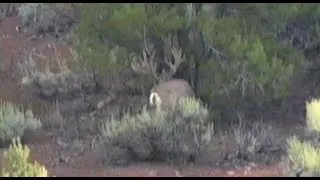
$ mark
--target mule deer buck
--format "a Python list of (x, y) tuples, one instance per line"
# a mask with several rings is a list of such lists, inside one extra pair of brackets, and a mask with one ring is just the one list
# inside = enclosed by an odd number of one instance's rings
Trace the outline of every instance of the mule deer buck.
[(169, 67), (169, 71), (162, 70), (162, 74), (158, 74), (157, 71), (158, 66), (155, 60), (155, 51), (152, 47), (148, 47), (145, 42), (145, 47), (143, 51), (143, 57), (134, 58), (131, 66), (134, 71), (138, 73), (152, 75), (159, 83), (153, 87), (150, 92), (149, 99), (149, 106), (155, 106), (157, 109), (170, 107), (170, 105), (174, 103), (181, 98), (186, 97), (194, 97), (194, 92), (192, 88), (186, 80), (180, 79), (171, 79), (177, 70), (180, 64), (186, 60), (182, 55), (181, 49), (178, 45), (172, 46), (173, 43), (170, 43), (171, 37), (165, 41), (165, 46), (164, 50), (167, 50), (164, 57), (164, 63)]

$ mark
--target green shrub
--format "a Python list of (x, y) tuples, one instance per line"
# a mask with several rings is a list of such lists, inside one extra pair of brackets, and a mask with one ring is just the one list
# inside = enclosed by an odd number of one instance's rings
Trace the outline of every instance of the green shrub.
[(298, 138), (294, 136), (288, 140), (289, 148), (288, 146), (288, 151), (289, 157), (293, 164), (293, 168), (297, 169), (301, 169), (302, 168), (308, 171), (312, 171), (319, 170), (320, 168), (320, 150), (314, 147), (311, 143), (307, 142), (301, 142)]
[(307, 125), (310, 130), (313, 130), (319, 133), (320, 133), (320, 99), (314, 99), (310, 101), (312, 102), (306, 102), (306, 119)]
[(289, 159), (292, 165), (292, 170), (298, 170), (306, 172), (311, 176), (316, 176), (317, 178), (320, 174), (320, 150), (319, 146), (320, 144), (319, 140), (320, 124), (320, 99), (313, 99), (309, 102), (306, 102), (306, 116), (307, 126), (310, 131), (316, 131), (317, 135), (316, 141), (309, 141), (301, 142), (297, 137), (293, 137), (288, 140), (288, 151)]
[(27, 132), (32, 132), (41, 127), (41, 122), (34, 115), (31, 110), (26, 110), (25, 112), (20, 108), (8, 102), (0, 102), (0, 139), (2, 142), (11, 141), (13, 138), (18, 137), (23, 137), (23, 135)]
[(28, 161), (30, 153), (30, 149), (26, 146), (22, 145), (19, 139), (14, 139), (12, 145), (10, 145), (9, 149), (4, 152), (4, 160), (3, 164), (4, 168), (2, 170), (2, 175), (0, 176), (7, 177), (48, 177), (48, 173), (45, 167), (41, 165), (36, 162), (33, 164), (29, 162)]
[[(226, 114), (231, 114), (235, 120), (237, 114), (230, 112), (230, 109), (236, 109), (244, 113), (248, 112), (252, 115), (262, 114), (257, 110), (265, 110), (268, 103), (286, 98), (290, 93), (290, 86), (294, 75), (299, 73), (300, 68), (304, 61), (303, 54), (293, 48), (284, 46), (280, 43), (272, 36), (265, 34), (260, 34), (253, 29), (259, 25), (242, 18), (231, 16), (213, 19), (208, 19), (204, 13), (205, 20), (200, 21), (204, 35), (210, 44), (227, 56), (226, 60), (215, 58), (200, 65), (200, 82), (202, 85), (199, 91), (200, 95), (211, 101), (210, 104), (214, 110), (227, 111)], [(222, 121), (230, 118), (223, 116)], [(265, 9), (267, 12), (271, 9)], [(250, 110), (254, 108), (254, 111)]]
[[(106, 138), (107, 146), (112, 146), (119, 150), (115, 151), (121, 153), (122, 157), (126, 154), (125, 158), (136, 161), (167, 161), (175, 163), (186, 163), (193, 160), (199, 153), (204, 144), (209, 141), (212, 134), (213, 124), (208, 122), (208, 112), (207, 108), (201, 105), (199, 101), (191, 98), (181, 99), (181, 101), (176, 105), (172, 105), (172, 107), (167, 110), (147, 111), (146, 108), (139, 114), (132, 116), (128, 114), (120, 120), (111, 119), (104, 125), (103, 136)], [(112, 163), (119, 162), (119, 158), (118, 156), (109, 151), (105, 153), (108, 156), (104, 159)], [(122, 162), (125, 160), (120, 160)]]

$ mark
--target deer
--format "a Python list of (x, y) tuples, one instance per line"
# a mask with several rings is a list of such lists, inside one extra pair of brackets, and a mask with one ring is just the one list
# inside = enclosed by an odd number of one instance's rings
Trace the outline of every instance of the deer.
[(142, 57), (135, 56), (132, 60), (131, 67), (133, 71), (140, 74), (151, 75), (158, 83), (151, 88), (149, 98), (149, 105), (158, 109), (161, 109), (170, 107), (182, 98), (191, 97), (195, 96), (193, 89), (187, 81), (183, 79), (172, 79), (172, 77), (176, 72), (178, 68), (181, 63), (185, 62), (185, 56), (182, 55), (182, 51), (180, 46), (176, 43), (171, 43), (171, 37), (165, 41), (165, 45), (164, 52), (165, 50), (164, 62), (169, 68), (169, 70), (162, 70), (161, 74), (157, 73), (158, 66), (155, 61), (155, 57), (156, 51), (152, 47), (145, 44), (145, 46), (142, 52)]

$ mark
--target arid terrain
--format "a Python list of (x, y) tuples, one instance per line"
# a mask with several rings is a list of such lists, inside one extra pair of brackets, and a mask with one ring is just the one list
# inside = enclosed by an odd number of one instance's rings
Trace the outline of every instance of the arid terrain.
[[(125, 167), (106, 167), (99, 162), (99, 153), (95, 148), (95, 139), (91, 137), (79, 140), (75, 138), (71, 140), (61, 135), (61, 129), (46, 127), (45, 129), (32, 135), (26, 143), (31, 148), (32, 158), (45, 166), (53, 176), (141, 176), (282, 176), (283, 170), (281, 159), (276, 163), (268, 165), (264, 164), (248, 163), (247, 165), (236, 168), (220, 167), (216, 165), (212, 165), (208, 162), (215, 162), (216, 157), (226, 156), (229, 149), (233, 148), (232, 143), (226, 143), (216, 144), (221, 149), (215, 154), (208, 153), (199, 159), (199, 163), (185, 167), (178, 167), (161, 164), (143, 163), (130, 165)], [(53, 106), (34, 97), (32, 90), (21, 86), (21, 78), (16, 64), (27, 59), (32, 51), (35, 56), (37, 69), (44, 69), (48, 63), (53, 70), (57, 65), (55, 60), (57, 56), (66, 58), (70, 55), (68, 45), (52, 41), (48, 38), (36, 39), (31, 39), (27, 33), (16, 29), (20, 25), (17, 17), (9, 17), (0, 22), (0, 53), (2, 57), (0, 64), (0, 99), (23, 105), (31, 108), (42, 119), (48, 118), (48, 113)], [(281, 112), (274, 112), (270, 113), (270, 122), (274, 128), (279, 130), (283, 135), (288, 137), (293, 132), (298, 132), (303, 129), (304, 115), (304, 106), (305, 100), (308, 96), (308, 85), (301, 86), (299, 83), (296, 87), (304, 87), (304, 91), (298, 88), (293, 88), (297, 92), (288, 100), (287, 104), (291, 103), (290, 108), (281, 110)], [(53, 126), (56, 122), (52, 122)]]

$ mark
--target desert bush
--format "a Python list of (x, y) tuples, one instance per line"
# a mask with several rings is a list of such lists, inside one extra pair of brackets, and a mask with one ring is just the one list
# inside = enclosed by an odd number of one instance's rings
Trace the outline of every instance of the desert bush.
[(9, 149), (4, 151), (3, 167), (1, 176), (6, 177), (48, 177), (48, 173), (45, 167), (36, 162), (32, 163), (29, 162), (30, 150), (26, 145), (22, 145), (19, 138), (18, 139), (14, 139), (12, 144), (10, 145)]
[(275, 152), (279, 152), (279, 155), (282, 155), (283, 151), (281, 151), (283, 147), (282, 146), (282, 140), (280, 135), (275, 131), (271, 125), (260, 122), (255, 122), (252, 124), (244, 124), (246, 125), (241, 124), (235, 127), (234, 128), (234, 134), (236, 141), (237, 148), (236, 157), (241, 160), (259, 162), (270, 162), (272, 163), (275, 159), (278, 160), (278, 156), (276, 156)]
[(37, 22), (42, 20), (44, 18), (42, 17), (49, 14), (50, 12), (47, 5), (43, 3), (25, 3), (21, 4), (19, 8), (18, 7), (19, 13), (20, 18), (21, 16), (22, 24), (27, 26), (28, 25), (33, 22)]
[[(186, 163), (194, 160), (199, 153), (204, 144), (209, 141), (212, 134), (212, 124), (208, 120), (208, 109), (195, 99), (187, 98), (181, 100), (181, 101), (167, 110), (147, 111), (146, 107), (140, 114), (132, 116), (128, 114), (120, 120), (115, 119), (111, 119), (106, 122), (102, 131), (103, 135), (106, 139), (106, 143), (109, 148), (111, 147), (119, 149), (110, 155), (110, 151), (105, 152), (105, 159), (108, 163), (127, 162), (131, 160), (134, 161), (164, 161), (176, 163)], [(117, 156), (116, 153), (120, 153), (121, 157)], [(124, 160), (120, 157), (130, 158)]]
[(93, 73), (86, 67), (81, 67), (81, 69), (75, 65), (77, 62), (77, 57), (74, 53), (74, 59), (69, 61), (65, 59), (61, 58), (56, 59), (58, 67), (54, 73), (47, 65), (44, 72), (39, 70), (35, 67), (35, 62), (31, 52), (30, 55), (24, 59), (24, 60), (17, 64), (20, 71), (22, 77), (20, 82), (22, 86), (27, 87), (33, 87), (36, 95), (41, 98), (45, 100), (53, 101), (59, 100), (74, 99), (75, 97), (79, 97), (82, 92), (88, 93), (96, 90), (97, 82), (95, 81)]
[(46, 3), (22, 3), (18, 8), (18, 14), (21, 20), (23, 26), (29, 28), (33, 28), (35, 35), (42, 35), (45, 33), (50, 33), (56, 36), (60, 33), (68, 31), (76, 21), (72, 7), (72, 3), (67, 4), (67, 3), (62, 4), (56, 3), (58, 4)]
[(313, 99), (309, 102), (306, 102), (306, 116), (307, 126), (309, 131), (315, 131), (317, 136), (314, 141), (310, 141), (306, 140), (304, 142), (300, 140), (295, 136), (288, 139), (288, 154), (292, 170), (293, 171), (298, 171), (306, 173), (310, 176), (314, 176), (319, 177), (320, 175), (320, 147), (319, 136), (320, 130), (319, 126), (320, 122), (320, 99)]
[(292, 168), (296, 170), (301, 170), (313, 173), (319, 173), (320, 165), (320, 150), (312, 145), (311, 143), (307, 142), (301, 142), (298, 138), (294, 136), (288, 140), (289, 147), (288, 148), (288, 153), (292, 164)]
[(311, 102), (306, 102), (306, 118), (307, 126), (309, 129), (317, 132), (320, 133), (320, 99), (312, 99)]
[(13, 138), (18, 137), (23, 137), (24, 134), (28, 132), (33, 132), (39, 128), (40, 128), (42, 124), (41, 124), (40, 120), (35, 117), (31, 110), (28, 110), (24, 111), (23, 109), (8, 102), (0, 102), (0, 140), (3, 142), (11, 141)]
[(18, 11), (17, 13), (17, 7), (20, 5), (17, 3), (1, 3), (0, 6), (0, 20), (2, 20), (8, 17), (17, 15)]

